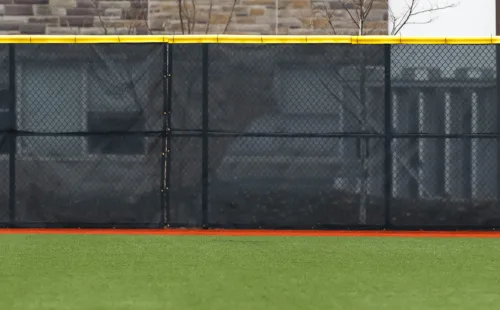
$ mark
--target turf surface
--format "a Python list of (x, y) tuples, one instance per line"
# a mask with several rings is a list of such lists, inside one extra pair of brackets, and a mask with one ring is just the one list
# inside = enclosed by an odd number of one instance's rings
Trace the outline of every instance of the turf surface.
[(306, 309), (385, 309), (498, 309), (500, 302), (500, 239), (363, 238), (351, 237), (215, 237), (149, 236), (49, 235), (0, 235), (0, 309), (16, 310), (75, 309), (132, 309), (136, 310), (167, 309), (239, 310)]

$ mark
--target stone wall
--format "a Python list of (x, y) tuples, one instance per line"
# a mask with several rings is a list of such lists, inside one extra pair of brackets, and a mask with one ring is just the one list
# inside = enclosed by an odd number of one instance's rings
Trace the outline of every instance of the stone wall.
[[(183, 0), (179, 15), (179, 3), (175, 0), (117, 0), (113, 1), (93, 0), (0, 0), (0, 34), (152, 34), (164, 33), (168, 34), (211, 33), (244, 34), (334, 34), (333, 27), (336, 34), (357, 34), (356, 25), (350, 20), (348, 12), (338, 0)], [(374, 5), (366, 24), (366, 29), (370, 29), (370, 34), (387, 34), (387, 4), (385, 0), (375, 0)], [(278, 3), (278, 18), (276, 18), (276, 3)]]

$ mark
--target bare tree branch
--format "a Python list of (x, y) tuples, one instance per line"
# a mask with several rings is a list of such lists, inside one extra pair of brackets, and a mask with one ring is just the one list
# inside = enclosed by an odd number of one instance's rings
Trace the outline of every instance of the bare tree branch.
[(107, 26), (103, 20), (100, 12), (98, 8), (98, 5), (95, 0), (90, 0), (94, 8), (94, 10), (96, 14), (97, 15), (101, 25), (104, 31), (104, 34), (107, 35), (108, 35), (108, 31)]
[(231, 8), (230, 15), (223, 32), (221, 33), (225, 34), (226, 33), (229, 26), (231, 22), (232, 18), (234, 14), (235, 7), (237, 0), (234, 0)]
[(152, 33), (152, 31), (149, 24), (148, 19), (149, 12), (147, 8), (146, 7), (146, 12), (147, 13), (143, 14), (143, 18), (144, 20), (145, 26), (149, 35), (153, 34)]
[(208, 19), (206, 27), (205, 34), (208, 34), (210, 26), (211, 15), (212, 11), (213, 4), (213, 0), (210, 0), (208, 15)]
[[(347, 12), (351, 19), (354, 24), (359, 28), (359, 24), (358, 22), (359, 18), (355, 18), (352, 14), (350, 10), (347, 7), (343, 0), (339, 0), (339, 1), (343, 7), (346, 12)], [(357, 10), (356, 11), (357, 13)]]
[[(389, 4), (389, 0), (385, 0), (388, 12), (388, 22), (391, 27), (390, 35), (395, 35), (399, 33), (405, 25), (414, 24), (428, 24), (436, 19), (432, 17), (425, 21), (412, 21), (413, 18), (420, 15), (444, 10), (455, 7), (459, 4), (455, 3), (440, 5), (436, 5), (431, 2), (434, 0), (427, 0), (428, 4), (424, 4), (423, 8), (420, 0), (405, 0), (405, 4), (404, 12), (399, 16), (397, 16), (393, 7)], [(375, 0), (338, 0), (344, 10), (353, 24), (357, 27), (359, 35), (364, 35), (371, 34), (381, 28), (378, 25), (373, 28), (372, 27), (368, 28), (366, 26), (375, 4)], [(323, 13), (328, 19), (328, 23), (331, 29), (331, 33), (338, 34), (338, 32), (334, 24), (334, 20), (335, 16), (330, 12), (326, 4), (325, 0), (321, 0), (323, 7), (322, 6)]]
[(365, 21), (366, 19), (370, 13), (372, 9), (374, 1), (375, 0), (368, 0), (368, 4), (365, 10), (364, 9), (365, 13), (365, 15), (364, 13), (362, 17)]
[(184, 28), (183, 16), (182, 7), (182, 0), (178, 0), (178, 9), (180, 22), (181, 28), (181, 33), (183, 34), (185, 33)]
[(412, 15), (415, 8), (418, 2), (418, 0), (410, 0), (412, 1), (410, 5), (408, 5), (408, 8), (403, 15), (399, 23), (398, 22), (396, 16), (394, 19), (393, 31), (390, 33), (394, 35), (397, 34), (408, 21)]
[(192, 9), (191, 32), (194, 32), (194, 28), (196, 23), (196, 14), (197, 12), (196, 7), (195, 0), (191, 0), (192, 5)]
[(403, 15), (399, 17), (395, 16), (392, 9), (389, 10), (390, 18), (392, 22), (392, 28), (391, 35), (395, 35), (399, 33), (405, 25), (412, 24), (427, 24), (431, 22), (436, 19), (431, 17), (428, 21), (420, 22), (410, 22), (411, 19), (416, 16), (427, 13), (431, 13), (448, 9), (456, 7), (458, 5), (457, 3), (447, 4), (442, 6), (434, 5), (429, 1), (427, 2), (429, 3), (427, 7), (422, 9), (417, 9), (418, 5), (421, 2), (418, 0), (411, 0), (411, 2), (407, 4), (407, 8)]
[[(182, 3), (182, 13), (184, 16), (184, 17), (186, 20), (188, 34), (191, 34), (191, 26), (190, 17), (188, 13), (189, 13), (186, 3), (187, 0), (184, 0)], [(179, 0), (181, 1), (183, 0)]]

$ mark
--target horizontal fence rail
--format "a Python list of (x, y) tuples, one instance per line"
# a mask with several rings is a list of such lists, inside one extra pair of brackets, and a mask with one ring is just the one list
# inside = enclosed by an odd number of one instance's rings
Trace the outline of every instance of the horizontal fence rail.
[(483, 229), (500, 228), (500, 134), (499, 81), (500, 37), (479, 38), (371, 36), (293, 36), (174, 35), (168, 36), (0, 36), (0, 227), (161, 227), (250, 228)]

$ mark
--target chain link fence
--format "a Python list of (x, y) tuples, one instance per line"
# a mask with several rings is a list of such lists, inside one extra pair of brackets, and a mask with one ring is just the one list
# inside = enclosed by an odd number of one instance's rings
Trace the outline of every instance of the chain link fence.
[(231, 44), (122, 44), (28, 45), (0, 46), (0, 226), (48, 226), (201, 227), (326, 228), (481, 228), (500, 227), (500, 112), (498, 108), (497, 47), (493, 45), (452, 45)]
[(101, 226), (116, 225), (159, 226), (163, 221), (163, 210), (160, 193), (162, 160), (161, 155), (162, 137), (164, 133), (162, 122), (163, 47), (158, 45), (70, 45), (14, 45), (4, 58), (10, 70), (6, 69), (6, 86), (9, 100), (4, 100), (6, 117), (10, 125), (4, 132), (12, 141), (1, 163), (2, 182), (0, 192), (9, 194), (1, 203), (9, 206), (0, 208), (0, 221), (16, 226)]

